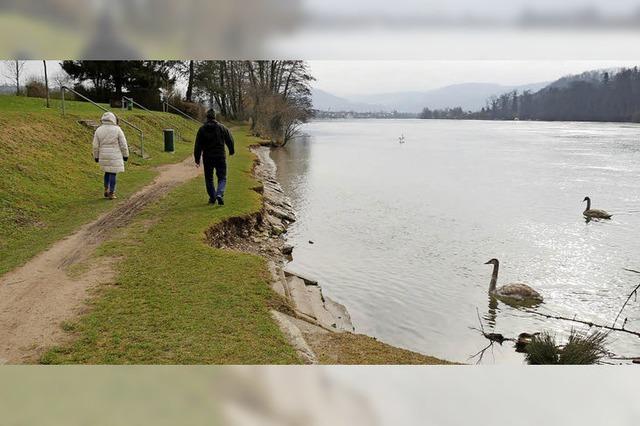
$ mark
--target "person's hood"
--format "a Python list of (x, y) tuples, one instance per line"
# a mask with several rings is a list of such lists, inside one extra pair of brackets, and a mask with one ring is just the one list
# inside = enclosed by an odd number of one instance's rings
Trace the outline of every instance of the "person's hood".
[(218, 128), (219, 124), (216, 120), (208, 120), (204, 123), (203, 128), (203, 130), (208, 131), (214, 131)]
[(104, 124), (110, 124), (117, 125), (117, 120), (115, 115), (111, 112), (105, 112), (102, 117), (100, 121)]

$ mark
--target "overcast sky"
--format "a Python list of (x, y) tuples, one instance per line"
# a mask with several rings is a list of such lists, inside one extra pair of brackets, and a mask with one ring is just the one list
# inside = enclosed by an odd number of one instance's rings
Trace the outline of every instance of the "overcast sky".
[(594, 69), (624, 67), (639, 65), (640, 61), (629, 61), (309, 61), (311, 72), (317, 79), (312, 86), (339, 96), (404, 91), (423, 91), (458, 83), (473, 82), (485, 82), (512, 85), (549, 81), (568, 75)]

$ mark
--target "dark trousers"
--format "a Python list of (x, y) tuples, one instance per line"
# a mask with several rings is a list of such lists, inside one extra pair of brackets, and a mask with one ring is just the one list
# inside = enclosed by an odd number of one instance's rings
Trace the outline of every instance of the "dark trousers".
[[(219, 159), (203, 158), (204, 175), (206, 187), (209, 198), (213, 200), (217, 197), (224, 197), (224, 193), (226, 186), (226, 163), (225, 159)], [(217, 179), (218, 186), (217, 191), (214, 182), (214, 169)]]
[(105, 172), (104, 177), (104, 186), (107, 190), (111, 192), (115, 192), (117, 174), (113, 173)]

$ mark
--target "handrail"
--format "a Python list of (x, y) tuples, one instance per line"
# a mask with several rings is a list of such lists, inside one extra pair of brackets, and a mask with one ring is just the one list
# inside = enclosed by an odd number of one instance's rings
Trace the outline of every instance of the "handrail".
[[(111, 112), (111, 111), (103, 107), (95, 102), (89, 98), (76, 91), (75, 90), (63, 85), (61, 89), (62, 113), (64, 117), (66, 115), (65, 104), (65, 99), (64, 94), (66, 89), (69, 91), (97, 107), (102, 110), (106, 112)], [(134, 125), (123, 118), (119, 118), (117, 121), (122, 122), (135, 130), (139, 133), (141, 142), (140, 145), (140, 155), (144, 160), (144, 134), (143, 130)]]
[[(133, 104), (137, 106), (141, 109), (145, 111), (150, 113), (151, 115), (155, 117), (153, 113), (158, 111), (153, 111), (145, 107), (139, 103), (134, 100), (133, 98), (122, 95), (122, 100), (125, 101), (129, 101)], [(179, 129), (175, 128), (176, 135), (176, 139), (181, 141), (180, 137), (180, 133)], [(172, 125), (174, 127), (178, 127), (173, 124), (168, 120), (164, 119), (160, 119), (161, 124), (165, 122), (166, 122)], [(123, 107), (124, 109), (124, 104), (125, 105), (123, 101)]]
[(166, 101), (165, 102), (164, 100), (163, 105), (165, 105), (176, 111), (182, 115), (186, 118), (191, 120), (201, 125), (202, 125), (202, 122), (185, 113), (179, 109), (170, 104)]

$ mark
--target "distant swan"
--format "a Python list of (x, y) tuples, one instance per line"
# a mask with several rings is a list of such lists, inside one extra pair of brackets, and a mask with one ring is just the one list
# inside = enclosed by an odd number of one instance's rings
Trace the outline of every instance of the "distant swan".
[(496, 297), (509, 299), (520, 302), (542, 302), (543, 300), (542, 296), (536, 291), (527, 285), (520, 283), (515, 283), (509, 284), (496, 288), (499, 266), (499, 261), (494, 258), (484, 264), (493, 264), (493, 271), (489, 289), (490, 294)]
[(588, 205), (583, 213), (583, 215), (588, 218), (605, 219), (609, 219), (613, 216), (606, 211), (599, 209), (591, 209), (591, 200), (588, 196), (584, 198), (583, 202), (586, 201)]

